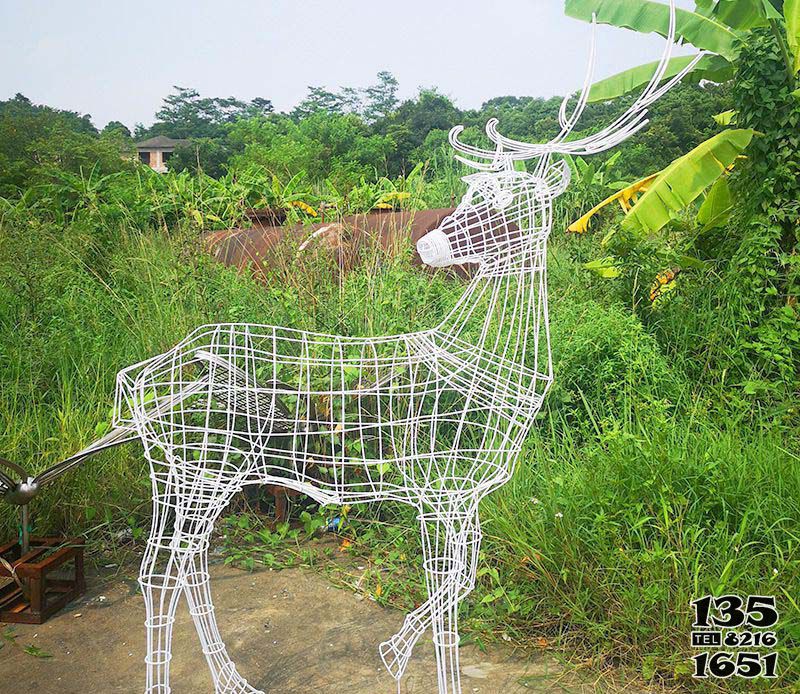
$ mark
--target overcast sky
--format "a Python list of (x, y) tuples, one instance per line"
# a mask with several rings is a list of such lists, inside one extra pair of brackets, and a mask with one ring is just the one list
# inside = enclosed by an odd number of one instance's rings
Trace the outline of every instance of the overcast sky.
[[(400, 80), (401, 97), (412, 96), (420, 86), (436, 86), (463, 108), (477, 107), (488, 98), (503, 95), (550, 96), (576, 90), (581, 84), (588, 51), (589, 25), (563, 16), (563, 0), (404, 0), (387, 3), (371, 0), (143, 0), (128, 3), (118, 0), (0, 0), (0, 100), (21, 92), (35, 102), (91, 114), (97, 127), (113, 119), (131, 126), (136, 122), (151, 123), (163, 97), (176, 85), (195, 87), (203, 96), (234, 96), (248, 100), (258, 96), (271, 99), (278, 110), (289, 110), (302, 99), (308, 86), (367, 86), (379, 70), (389, 70)], [(663, 42), (656, 37), (641, 37), (629, 31), (600, 27), (598, 77), (657, 58)], [(692, 7), (690, 0), (679, 0), (680, 5)]]

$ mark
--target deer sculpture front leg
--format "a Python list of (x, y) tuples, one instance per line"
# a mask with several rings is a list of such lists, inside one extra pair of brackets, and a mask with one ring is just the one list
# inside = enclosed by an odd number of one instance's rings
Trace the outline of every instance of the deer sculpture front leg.
[(405, 672), (415, 644), (428, 628), (432, 627), (432, 637), (436, 653), (439, 694), (461, 694), (458, 646), (458, 609), (461, 601), (474, 587), (480, 541), (477, 506), (458, 510), (440, 506), (420, 514), (419, 518), (428, 600), (406, 617), (402, 629), (380, 647), (381, 656), (387, 669), (398, 682)]
[[(416, 644), (432, 624), (433, 610), (438, 603), (439, 597), (434, 595), (405, 617), (402, 628), (394, 635), (380, 645), (380, 654), (385, 666), (394, 679), (399, 681), (404, 675)], [(481, 538), (479, 515), (476, 508), (465, 514), (463, 525), (460, 529), (465, 553), (465, 561), (457, 563), (461, 571), (454, 578), (457, 583), (457, 599), (459, 604), (473, 589), (475, 585)], [(419, 521), (424, 527), (424, 521)]]
[(470, 527), (474, 527), (474, 519), (477, 509), (468, 512), (464, 510), (442, 507), (421, 514), (420, 519), (423, 559), (428, 594), (432, 637), (436, 654), (439, 694), (461, 694), (459, 655), (458, 611), (462, 592), (462, 579), (470, 563), (467, 538)]

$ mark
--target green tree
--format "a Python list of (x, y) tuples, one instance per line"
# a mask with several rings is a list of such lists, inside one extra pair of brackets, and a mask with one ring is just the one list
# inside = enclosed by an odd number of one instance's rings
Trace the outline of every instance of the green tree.
[(298, 121), (285, 115), (241, 120), (229, 127), (228, 144), (236, 153), (231, 160), (231, 167), (240, 169), (255, 165), (265, 168), (284, 179), (305, 171), (311, 180), (319, 181), (331, 177), (340, 185), (347, 187), (354, 185), (363, 176), (374, 177), (375, 172), (385, 173), (388, 159), (395, 147), (390, 137), (372, 133), (362, 119), (357, 114), (332, 114), (320, 109)]
[(232, 97), (201, 97), (197, 90), (175, 85), (173, 93), (165, 97), (162, 106), (156, 114), (156, 122), (149, 128), (137, 127), (136, 137), (141, 139), (158, 135), (163, 135), (177, 139), (202, 138), (220, 138), (225, 136), (225, 126), (239, 119), (271, 113), (273, 109), (272, 103), (267, 99), (259, 97), (248, 103)]
[(309, 86), (307, 95), (302, 102), (295, 107), (291, 113), (292, 118), (299, 121), (319, 113), (324, 113), (336, 115), (344, 113), (346, 104), (346, 100), (340, 93), (332, 92), (322, 87), (316, 86)]
[(368, 123), (373, 123), (390, 115), (395, 111), (399, 103), (397, 95), (399, 83), (392, 73), (387, 71), (382, 71), (377, 74), (378, 82), (364, 90), (364, 98), (365, 104), (363, 110), (364, 117)]
[(246, 109), (249, 116), (260, 116), (267, 115), (274, 112), (274, 107), (271, 100), (260, 97), (252, 99)]
[(100, 138), (88, 115), (34, 104), (20, 93), (13, 98), (0, 103), (0, 197), (15, 196), (20, 190), (50, 179), (52, 170), (63, 170), (75, 173), (98, 166), (101, 173), (115, 172), (125, 167), (121, 150), (122, 144), (118, 138), (108, 137)]
[(416, 163), (414, 154), (424, 143), (429, 133), (434, 130), (448, 130), (461, 120), (461, 113), (449, 98), (434, 89), (422, 89), (416, 99), (406, 100), (388, 117), (377, 123), (375, 128), (376, 132), (391, 139), (396, 146), (389, 159), (389, 169), (392, 176), (411, 170)]
[(101, 132), (103, 135), (115, 133), (123, 137), (128, 139), (132, 138), (132, 134), (128, 127), (120, 121), (112, 120), (105, 126)]
[(214, 178), (219, 178), (226, 173), (229, 160), (233, 152), (226, 138), (194, 138), (176, 148), (169, 162), (170, 171), (180, 172), (186, 170), (194, 172), (201, 172)]
[(388, 116), (396, 109), (398, 102), (397, 97), (398, 81), (390, 72), (382, 71), (377, 74), (377, 83), (364, 89), (353, 87), (342, 87), (336, 92), (320, 86), (309, 86), (307, 95), (299, 105), (292, 110), (290, 114), (297, 122), (318, 112), (324, 112), (332, 114), (355, 114), (361, 116), (369, 124)]

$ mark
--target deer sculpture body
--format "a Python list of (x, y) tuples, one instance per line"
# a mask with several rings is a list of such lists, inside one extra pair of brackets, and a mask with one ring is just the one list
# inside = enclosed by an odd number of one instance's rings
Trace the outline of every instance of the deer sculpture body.
[[(399, 684), (416, 641), (430, 627), (436, 652), (439, 694), (459, 694), (458, 605), (475, 585), (481, 535), (478, 507), (482, 498), (509, 480), (519, 453), (553, 379), (548, 322), (546, 251), (554, 199), (568, 187), (571, 172), (564, 155), (587, 156), (613, 147), (646, 125), (647, 108), (695, 66), (665, 81), (675, 34), (675, 9), (672, 1), (666, 50), (650, 83), (627, 111), (601, 131), (580, 139), (569, 139), (586, 105), (594, 67), (594, 45), (585, 84), (571, 112), (565, 99), (560, 112), (561, 133), (547, 144), (529, 144), (501, 136), (493, 119), (485, 129), (493, 151), (461, 143), (459, 127), (449, 135), (459, 159), (477, 171), (465, 179), (469, 189), (456, 211), (417, 243), (422, 260), (435, 268), (474, 262), (479, 268), (459, 302), (440, 324), (423, 332), (376, 338), (343, 337), (258, 325), (216, 325), (199, 328), (168, 352), (121, 371), (118, 377), (115, 431), (71, 460), (135, 437), (141, 440), (151, 468), (154, 517), (139, 578), (146, 605), (146, 694), (168, 694), (173, 625), (180, 596), (186, 597), (218, 694), (257, 692), (236, 670), (218, 629), (211, 597), (207, 554), (213, 525), (234, 494), (249, 484), (277, 484), (307, 494), (321, 504), (356, 504), (388, 499), (413, 506), (419, 518), (428, 600), (407, 616), (399, 632), (379, 646), (384, 664)], [(25, 499), (36, 489), (35, 479), (9, 493)], [(531, 162), (520, 171), (517, 162)]]

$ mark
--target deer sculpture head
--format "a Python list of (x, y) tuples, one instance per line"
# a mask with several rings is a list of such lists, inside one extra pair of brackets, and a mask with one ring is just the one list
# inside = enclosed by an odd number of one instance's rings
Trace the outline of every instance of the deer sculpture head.
[(513, 262), (548, 236), (551, 229), (552, 202), (568, 188), (571, 170), (566, 157), (590, 156), (613, 148), (646, 126), (649, 107), (693, 69), (703, 54), (698, 54), (678, 75), (665, 79), (672, 55), (676, 33), (676, 12), (674, 0), (670, 0), (670, 19), (665, 49), (652, 78), (638, 98), (622, 115), (597, 132), (578, 139), (570, 139), (587, 105), (596, 62), (596, 16), (593, 23), (590, 58), (583, 86), (570, 113), (570, 97), (564, 98), (559, 113), (560, 132), (548, 143), (528, 143), (505, 137), (498, 132), (499, 120), (493, 119), (486, 124), (486, 135), (496, 148), (491, 150), (467, 144), (459, 140), (464, 126), (453, 127), (449, 138), (457, 159), (478, 172), (464, 177), (468, 190), (454, 213), (418, 241), (417, 249), (422, 261), (433, 267), (444, 267), (473, 262), (485, 268), (521, 268), (523, 264)]

